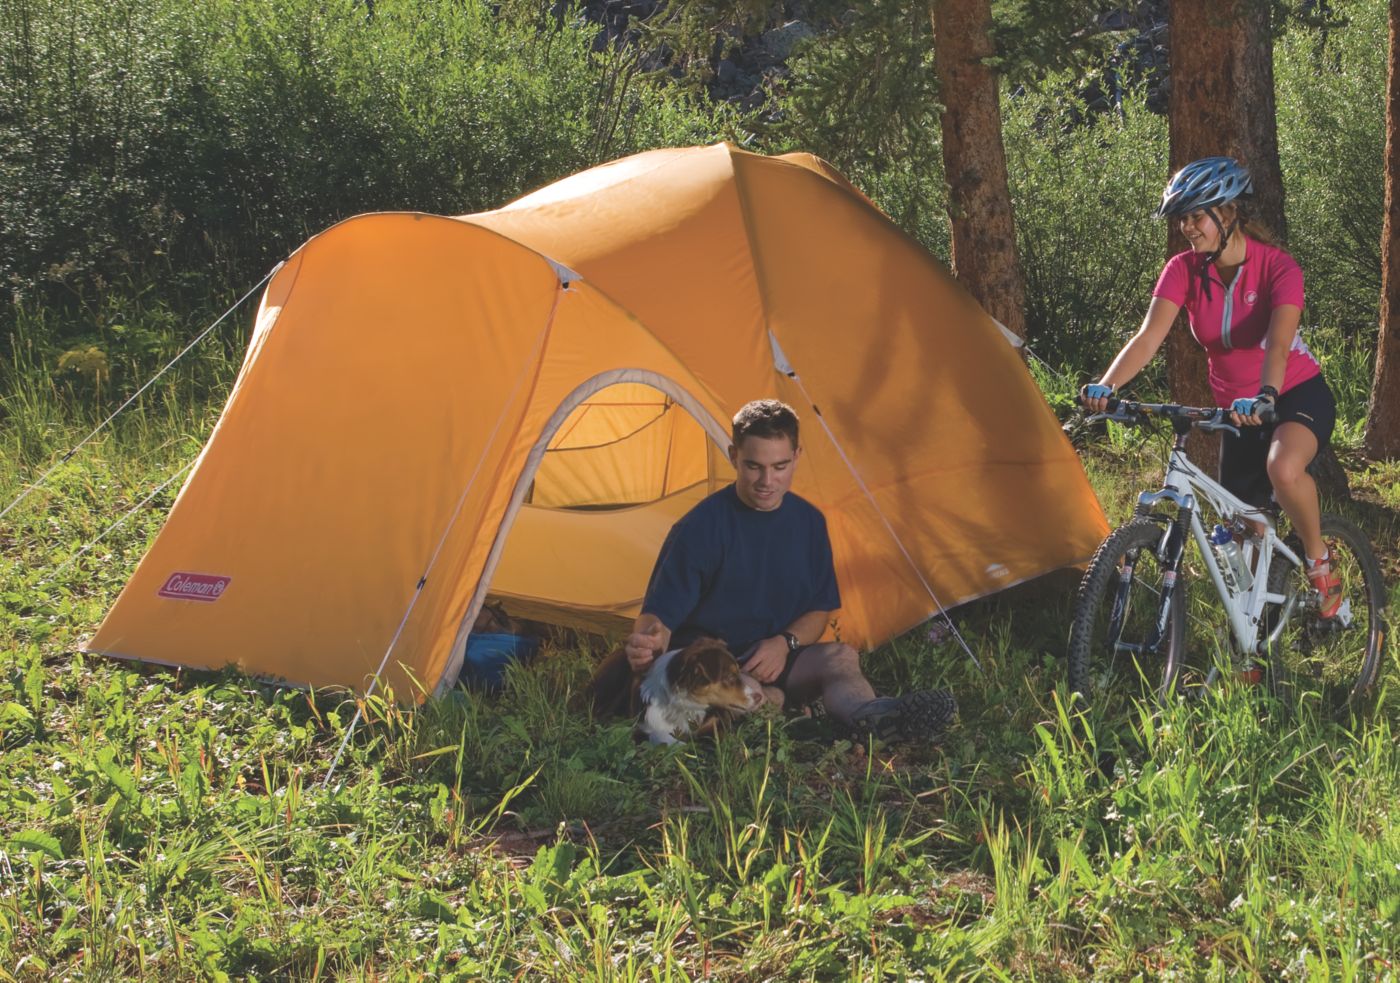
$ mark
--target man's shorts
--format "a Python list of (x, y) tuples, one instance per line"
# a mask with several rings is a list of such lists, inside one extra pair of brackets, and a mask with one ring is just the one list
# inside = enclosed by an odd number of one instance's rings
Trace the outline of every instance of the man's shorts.
[(1295, 422), (1303, 425), (1316, 436), (1319, 451), (1328, 444), (1335, 425), (1336, 409), (1335, 398), (1320, 374), (1301, 383), (1279, 396), (1276, 401), (1276, 422), (1270, 425), (1241, 427), (1239, 437), (1227, 432), (1222, 434), (1219, 464), (1219, 481), (1226, 489), (1246, 503), (1259, 508), (1266, 508), (1272, 503), (1273, 489), (1267, 473), (1267, 458), (1276, 426), (1280, 423)]

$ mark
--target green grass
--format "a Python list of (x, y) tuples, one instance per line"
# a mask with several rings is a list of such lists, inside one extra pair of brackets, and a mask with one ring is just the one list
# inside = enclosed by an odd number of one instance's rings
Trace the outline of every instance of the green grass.
[[(988, 672), (982, 677), (955, 645), (914, 632), (867, 657), (878, 687), (950, 686), (960, 695), (963, 722), (941, 749), (855, 747), (818, 722), (757, 716), (715, 745), (659, 749), (632, 744), (628, 727), (561, 710), (585, 680), (597, 652), (551, 650), (535, 666), (513, 669), (499, 697), (463, 692), (413, 711), (372, 699), (333, 782), (323, 779), (357, 705), (341, 693), (275, 690), (241, 676), (142, 667), (76, 655), (159, 525), (169, 490), (75, 562), (72, 555), (189, 459), (215, 411), (177, 377), (118, 431), (86, 448), (0, 527), (0, 979), (435, 979), (688, 980), (976, 978), (1375, 978), (1394, 974), (1400, 952), (1400, 830), (1390, 818), (1400, 790), (1393, 653), (1376, 713), (1354, 729), (1239, 687), (1128, 720), (1072, 719), (1065, 711), (1063, 652), (1075, 577), (1056, 576), (956, 612), (958, 624)], [(101, 412), (38, 375), (7, 391), (3, 497), (82, 435)], [(1135, 490), (1159, 478), (1162, 444), (1117, 432), (1085, 453), (1090, 474), (1115, 521), (1127, 517)], [(1396, 600), (1400, 536), (1393, 467), (1357, 468), (1354, 515), (1378, 543)]]

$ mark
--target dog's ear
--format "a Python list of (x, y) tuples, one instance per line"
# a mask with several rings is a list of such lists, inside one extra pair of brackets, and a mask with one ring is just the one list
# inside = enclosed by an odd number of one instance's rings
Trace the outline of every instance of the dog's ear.
[(693, 641), (689, 645), (679, 651), (671, 661), (669, 668), (668, 681), (674, 689), (682, 690), (687, 693), (692, 693), (714, 681), (714, 672), (713, 661), (707, 641)]
[(692, 643), (676, 655), (671, 663), (672, 675), (670, 681), (672, 686), (690, 692), (695, 692), (715, 683), (722, 679), (728, 666), (734, 663), (727, 650), (707, 638)]

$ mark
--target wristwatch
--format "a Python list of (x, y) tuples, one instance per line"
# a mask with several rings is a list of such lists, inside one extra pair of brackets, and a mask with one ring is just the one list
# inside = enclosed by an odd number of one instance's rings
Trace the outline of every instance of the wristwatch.
[(786, 641), (789, 652), (795, 652), (801, 645), (798, 638), (794, 633), (785, 630), (779, 633)]

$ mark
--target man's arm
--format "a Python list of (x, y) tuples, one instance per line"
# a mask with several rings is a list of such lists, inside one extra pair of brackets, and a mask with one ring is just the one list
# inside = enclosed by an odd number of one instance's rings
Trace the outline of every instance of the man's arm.
[[(751, 657), (744, 665), (744, 670), (762, 683), (769, 683), (775, 680), (783, 670), (789, 649), (788, 641), (781, 633), (760, 642)], [(796, 636), (798, 645), (813, 644), (824, 634), (831, 612), (822, 610), (814, 610), (801, 615), (789, 624), (786, 631)]]
[(717, 563), (715, 537), (693, 519), (697, 510), (693, 509), (673, 525), (662, 545), (645, 593), (642, 610), (625, 645), (629, 663), (634, 673), (644, 673), (657, 656), (668, 650), (673, 630), (685, 624), (687, 617), (697, 608), (707, 576)]
[(633, 629), (624, 646), (630, 667), (635, 674), (644, 673), (657, 656), (666, 651), (672, 632), (655, 614), (643, 613), (635, 621)]
[(815, 610), (806, 613), (794, 620), (786, 629), (790, 633), (796, 635), (800, 645), (808, 645), (817, 642), (825, 632), (832, 612), (821, 610)]

